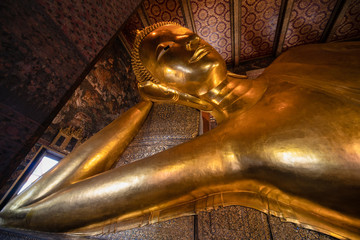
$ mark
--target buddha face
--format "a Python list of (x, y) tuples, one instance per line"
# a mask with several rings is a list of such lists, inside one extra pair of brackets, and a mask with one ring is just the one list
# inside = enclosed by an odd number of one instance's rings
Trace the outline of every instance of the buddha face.
[(227, 71), (225, 62), (217, 51), (193, 32), (186, 28), (175, 25), (166, 25), (156, 29), (146, 36), (142, 42), (140, 48), (140, 57), (144, 65), (157, 80), (159, 80), (160, 84), (177, 90), (186, 93), (196, 96), (200, 96), (216, 86), (226, 78)]

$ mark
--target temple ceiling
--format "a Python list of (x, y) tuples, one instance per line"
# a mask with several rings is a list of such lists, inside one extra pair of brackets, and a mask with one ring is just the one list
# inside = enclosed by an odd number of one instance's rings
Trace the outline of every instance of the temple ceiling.
[(335, 0), (268, 0), (245, 0), (241, 1), (229, 0), (144, 0), (138, 9), (134, 12), (123, 26), (119, 36), (130, 53), (136, 30), (160, 21), (174, 21), (192, 30), (209, 43), (222, 55), (229, 67), (235, 69), (239, 66), (255, 60), (273, 58), (292, 47), (305, 44), (339, 41), (358, 39), (360, 35), (360, 9), (358, 1), (354, 0), (345, 1)]

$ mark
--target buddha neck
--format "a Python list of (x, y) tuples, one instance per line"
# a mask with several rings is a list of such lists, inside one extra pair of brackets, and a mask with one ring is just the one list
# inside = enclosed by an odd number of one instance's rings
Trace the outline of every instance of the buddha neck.
[(209, 102), (214, 106), (214, 110), (211, 112), (218, 122), (221, 122), (233, 114), (246, 111), (257, 103), (265, 92), (267, 88), (267, 82), (263, 79), (250, 80), (245, 75), (239, 75), (228, 72), (227, 78), (223, 81), (217, 86), (201, 96), (201, 98)]

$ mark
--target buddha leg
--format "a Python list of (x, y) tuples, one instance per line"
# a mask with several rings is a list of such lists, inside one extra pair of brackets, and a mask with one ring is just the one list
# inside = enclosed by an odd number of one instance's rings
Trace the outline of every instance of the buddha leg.
[(143, 101), (127, 111), (114, 121), (77, 148), (60, 162), (55, 168), (47, 173), (20, 195), (10, 201), (4, 209), (2, 214), (11, 214), (11, 211), (16, 211), (21, 207), (26, 206), (40, 200), (69, 185), (107, 170), (111, 168), (113, 164), (131, 141), (145, 120), (151, 108), (152, 103), (147, 101)]

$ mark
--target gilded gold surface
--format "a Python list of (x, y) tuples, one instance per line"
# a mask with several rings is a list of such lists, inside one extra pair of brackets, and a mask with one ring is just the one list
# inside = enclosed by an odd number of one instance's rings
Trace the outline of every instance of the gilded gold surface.
[[(172, 23), (160, 23), (139, 33), (135, 44), (134, 69), (139, 81), (139, 91), (145, 100), (135, 109), (136, 114), (121, 116), (123, 123), (105, 133), (100, 132), (77, 150), (79, 157), (75, 154), (17, 198), (10, 202), (1, 214), (2, 225), (50, 231), (64, 231), (89, 234), (104, 231), (114, 231), (170, 219), (219, 206), (236, 205), (251, 207), (312, 229), (341, 238), (360, 239), (360, 209), (358, 202), (360, 191), (360, 42), (307, 46), (291, 49), (277, 59), (259, 78), (252, 80), (227, 72), (222, 58), (211, 46), (187, 29)], [(115, 146), (126, 146), (140, 124), (134, 124), (134, 119), (144, 119), (151, 105), (149, 100), (157, 102), (174, 102), (211, 112), (221, 122), (217, 128), (193, 140), (147, 158), (126, 165), (120, 168), (104, 171), (111, 165), (105, 157)], [(85, 161), (79, 159), (87, 151), (92, 157)], [(121, 147), (114, 155), (119, 156), (125, 147)]]

